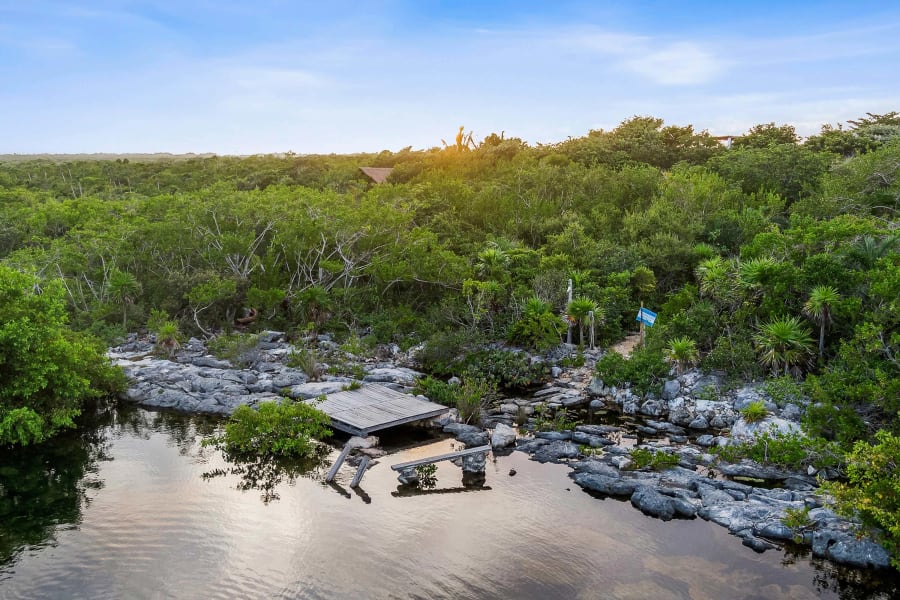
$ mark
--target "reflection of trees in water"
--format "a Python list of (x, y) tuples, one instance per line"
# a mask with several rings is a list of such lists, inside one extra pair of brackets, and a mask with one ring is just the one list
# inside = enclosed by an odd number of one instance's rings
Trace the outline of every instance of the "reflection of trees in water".
[(169, 439), (171, 444), (177, 447), (181, 455), (187, 456), (197, 451), (201, 439), (214, 433), (222, 421), (222, 417), (206, 415), (194, 415), (173, 411), (150, 411), (131, 405), (122, 405), (113, 413), (110, 425), (114, 428), (116, 437), (128, 436), (140, 439), (149, 439), (154, 433), (164, 433)]
[(0, 570), (13, 562), (18, 554), (26, 548), (45, 544), (52, 539), (57, 526), (80, 522), (82, 507), (91, 501), (86, 490), (103, 488), (103, 482), (98, 476), (98, 461), (109, 460), (106, 430), (95, 425), (95, 420), (104, 418), (101, 414), (87, 418), (88, 422), (82, 430), (66, 432), (46, 443), (12, 450), (0, 450)]
[(216, 469), (205, 473), (201, 476), (207, 480), (228, 475), (240, 477), (236, 487), (241, 491), (260, 490), (263, 503), (279, 499), (278, 486), (285, 483), (291, 485), (300, 477), (315, 479), (321, 478), (326, 458), (330, 452), (330, 447), (323, 445), (319, 445), (314, 455), (308, 458), (294, 459), (266, 456), (237, 456), (222, 452), (223, 456), (229, 464), (225, 469)]
[(844, 567), (823, 559), (813, 558), (808, 547), (789, 544), (785, 548), (782, 564), (786, 566), (792, 565), (799, 561), (808, 561), (814, 570), (813, 584), (818, 592), (833, 594), (841, 600), (892, 600), (900, 595), (900, 575), (894, 569), (874, 570), (863, 570)]

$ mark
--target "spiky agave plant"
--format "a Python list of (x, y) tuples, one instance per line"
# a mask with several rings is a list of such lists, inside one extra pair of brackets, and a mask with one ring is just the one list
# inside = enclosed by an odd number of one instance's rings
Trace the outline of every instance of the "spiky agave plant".
[(667, 349), (668, 358), (676, 363), (677, 374), (681, 374), (686, 367), (694, 363), (700, 357), (694, 340), (685, 337), (670, 339)]
[(764, 366), (771, 367), (773, 374), (777, 374), (781, 368), (786, 376), (791, 368), (798, 368), (807, 363), (812, 352), (813, 341), (810, 330), (805, 327), (800, 320), (794, 317), (781, 317), (760, 326), (753, 339), (761, 362)]

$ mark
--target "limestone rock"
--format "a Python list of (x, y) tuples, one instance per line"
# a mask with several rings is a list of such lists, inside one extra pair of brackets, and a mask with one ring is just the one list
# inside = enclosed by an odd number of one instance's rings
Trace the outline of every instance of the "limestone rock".
[(517, 436), (515, 429), (505, 424), (498, 424), (492, 433), (490, 441), (493, 448), (504, 448), (513, 444), (514, 444)]

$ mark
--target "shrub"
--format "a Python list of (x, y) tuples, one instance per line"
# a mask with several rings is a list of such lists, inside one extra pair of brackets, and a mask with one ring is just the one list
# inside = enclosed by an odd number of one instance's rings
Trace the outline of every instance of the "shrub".
[(821, 438), (800, 435), (796, 433), (764, 432), (755, 438), (752, 442), (741, 444), (733, 444), (716, 448), (712, 451), (725, 461), (734, 462), (742, 458), (748, 458), (759, 463), (797, 470), (809, 466), (819, 469), (840, 467), (843, 460), (843, 453), (838, 445)]
[(700, 357), (695, 342), (687, 337), (678, 337), (670, 340), (667, 349), (667, 354), (668, 358), (676, 363), (678, 373), (681, 374), (686, 368), (694, 363)]
[(480, 333), (460, 329), (439, 332), (431, 336), (426, 342), (423, 349), (419, 352), (418, 357), (425, 370), (441, 375), (449, 375), (456, 371), (462, 371), (459, 367), (467, 353), (484, 340)]
[(111, 366), (104, 355), (105, 347), (92, 338), (69, 330), (65, 301), (65, 291), (59, 282), (41, 280), (0, 265), (0, 446), (8, 444), (27, 445), (44, 441), (65, 428), (74, 427), (74, 419), (80, 414), (83, 401), (123, 389), (125, 380), (120, 369)]
[(900, 570), (900, 438), (886, 431), (880, 431), (875, 434), (876, 444), (871, 445), (863, 441), (857, 442), (847, 457), (847, 483), (825, 482), (822, 487), (836, 498), (838, 511), (843, 514), (858, 517), (865, 526), (880, 528), (884, 532), (883, 539), (884, 546), (892, 555), (892, 564)]
[(796, 403), (800, 402), (802, 395), (800, 386), (795, 379), (789, 376), (782, 376), (777, 378), (767, 380), (763, 386), (764, 390), (778, 406), (782, 407), (789, 403)]
[(643, 394), (653, 391), (658, 391), (663, 379), (668, 375), (669, 367), (665, 361), (662, 351), (646, 348), (640, 348), (633, 352), (631, 358), (626, 359), (614, 351), (607, 352), (597, 363), (596, 369), (598, 377), (608, 385), (621, 386), (629, 382), (633, 391)]
[(301, 370), (306, 374), (310, 381), (317, 381), (323, 376), (323, 370), (321, 366), (318, 362), (318, 358), (315, 352), (309, 349), (303, 348), (299, 350), (293, 349), (288, 356), (286, 363), (287, 366)]
[(357, 356), (364, 356), (369, 354), (372, 350), (374, 346), (374, 338), (370, 336), (362, 338), (355, 334), (353, 334), (342, 344), (340, 346), (341, 351)]
[(237, 408), (226, 425), (222, 436), (211, 438), (202, 443), (222, 447), (226, 452), (238, 455), (247, 454), (293, 456), (297, 457), (310, 456), (316, 448), (316, 440), (332, 435), (329, 428), (330, 418), (324, 413), (306, 402), (270, 401), (260, 403), (257, 411), (243, 404)]
[(208, 348), (213, 355), (221, 359), (227, 360), (240, 367), (246, 367), (258, 361), (258, 353), (257, 349), (258, 339), (257, 334), (234, 333), (220, 335), (209, 341)]
[(568, 411), (564, 408), (556, 411), (552, 418), (547, 417), (549, 409), (546, 405), (542, 404), (537, 407), (535, 414), (535, 430), (540, 431), (557, 431), (559, 432), (572, 430), (577, 426), (579, 422), (573, 419), (569, 419)]
[(633, 450), (631, 454), (632, 461), (635, 469), (650, 468), (654, 470), (664, 470), (678, 465), (679, 461), (678, 456), (664, 452), (658, 451), (654, 451), (647, 449), (639, 448)]
[(495, 383), (498, 387), (509, 390), (518, 390), (530, 388), (538, 385), (545, 381), (549, 374), (549, 367), (542, 363), (531, 364), (528, 354), (497, 349), (495, 350), (484, 350), (469, 354), (465, 359), (463, 363), (466, 372), (481, 378), (488, 379)]
[(431, 489), (435, 487), (437, 482), (436, 475), (437, 469), (437, 465), (433, 463), (418, 465), (414, 468), (418, 477), (418, 487), (422, 489)]
[(480, 422), (482, 410), (490, 401), (495, 391), (495, 386), (487, 380), (476, 376), (470, 376), (463, 379), (462, 383), (456, 390), (456, 406), (461, 420), (465, 423), (476, 423)]
[(760, 422), (768, 416), (768, 412), (762, 400), (758, 400), (753, 402), (752, 402), (742, 409), (740, 411), (745, 421), (749, 423), (753, 423)]
[(739, 332), (732, 336), (721, 336), (717, 338), (711, 351), (706, 355), (701, 364), (704, 369), (724, 371), (729, 374), (729, 378), (751, 380), (758, 376), (761, 371), (754, 348), (749, 340), (750, 332)]
[(458, 386), (451, 385), (445, 382), (430, 376), (426, 376), (416, 381), (415, 393), (423, 395), (432, 401), (447, 406), (456, 406)]
[(811, 522), (809, 515), (810, 508), (807, 506), (800, 508), (789, 507), (785, 509), (785, 516), (782, 520), (783, 524), (794, 532), (796, 540), (799, 536), (800, 531), (810, 526)]
[(550, 304), (543, 301), (536, 297), (531, 297), (523, 308), (523, 316), (510, 327), (508, 338), (513, 343), (540, 350), (548, 349), (558, 345), (561, 341), (562, 332), (565, 331), (566, 325), (562, 317), (554, 313)]

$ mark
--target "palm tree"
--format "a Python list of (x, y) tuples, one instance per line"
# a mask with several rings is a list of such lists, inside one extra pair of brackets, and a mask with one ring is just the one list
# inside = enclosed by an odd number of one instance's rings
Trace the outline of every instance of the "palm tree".
[(694, 363), (700, 357), (694, 340), (684, 337), (670, 339), (667, 350), (668, 357), (676, 363), (677, 374), (681, 374), (686, 366)]
[(803, 326), (800, 320), (794, 317), (782, 317), (760, 326), (753, 339), (762, 364), (771, 367), (773, 374), (777, 374), (781, 366), (785, 375), (789, 373), (790, 367), (798, 367), (807, 362), (814, 343), (809, 330)]
[(720, 256), (715, 256), (699, 263), (695, 270), (695, 276), (698, 281), (701, 294), (715, 298), (720, 298), (724, 296), (730, 283), (729, 278), (729, 271), (727, 263)]
[(497, 280), (502, 280), (506, 274), (510, 261), (509, 255), (501, 248), (497, 244), (491, 243), (483, 250), (478, 253), (478, 261), (475, 266), (479, 275)]
[(747, 288), (753, 291), (757, 294), (762, 294), (764, 288), (769, 281), (778, 263), (772, 259), (767, 257), (762, 257), (749, 260), (740, 264), (740, 282)]
[(141, 287), (136, 277), (130, 273), (117, 270), (113, 270), (110, 275), (108, 285), (108, 290), (111, 297), (116, 303), (122, 305), (123, 315), (123, 329), (127, 329), (127, 308), (129, 304), (133, 304), (137, 295), (140, 293)]
[(834, 287), (828, 286), (816, 286), (812, 290), (808, 299), (803, 308), (803, 313), (808, 316), (820, 326), (818, 350), (819, 357), (822, 357), (824, 349), (824, 338), (826, 326), (831, 324), (833, 317), (832, 312), (834, 305), (840, 300), (840, 295)]
[(569, 304), (566, 313), (571, 321), (578, 323), (579, 327), (579, 341), (583, 344), (584, 332), (584, 325), (587, 321), (590, 312), (594, 311), (596, 319), (598, 310), (597, 306), (592, 300), (585, 298), (575, 298)]
[(854, 245), (851, 250), (851, 256), (861, 268), (868, 270), (872, 268), (877, 260), (886, 256), (892, 251), (900, 239), (900, 234), (893, 234), (879, 239), (879, 238), (867, 235), (859, 239)]
[(536, 296), (531, 296), (526, 302), (523, 308), (523, 317), (530, 318), (536, 318), (547, 313), (552, 312), (552, 307), (549, 303), (542, 300)]

